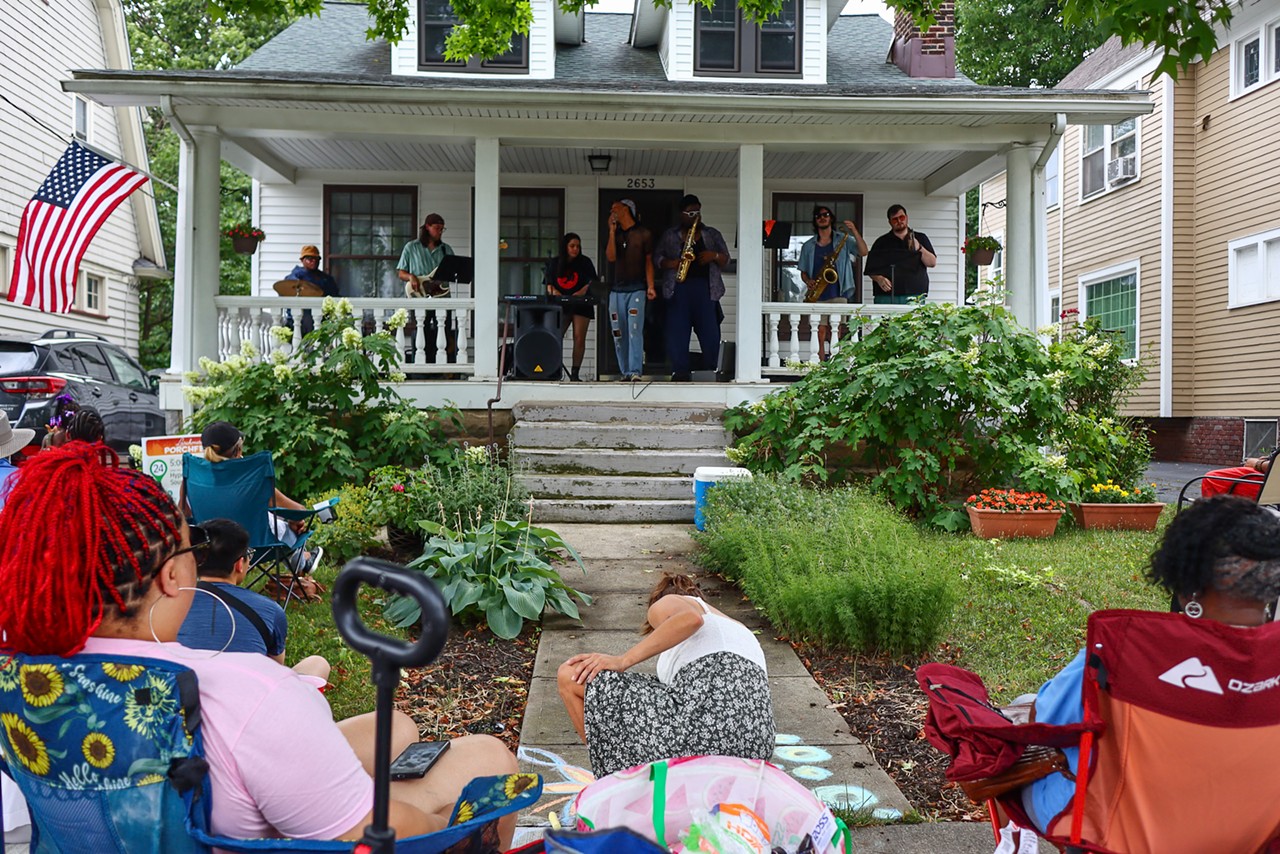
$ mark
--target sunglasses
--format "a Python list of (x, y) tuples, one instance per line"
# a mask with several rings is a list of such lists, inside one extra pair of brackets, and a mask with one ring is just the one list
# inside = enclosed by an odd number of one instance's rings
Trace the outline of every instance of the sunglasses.
[(202, 565), (208, 554), (210, 545), (208, 534), (200, 525), (189, 525), (189, 537), (191, 545), (177, 550), (167, 560), (173, 560), (186, 553), (191, 553), (198, 567)]
[(246, 549), (241, 558), (247, 560), (251, 565), (257, 551), (251, 547)]
[(700, 209), (693, 209), (695, 210), (682, 211), (682, 216), (687, 217), (692, 217), (699, 216), (701, 212)]
[(833, 214), (828, 211), (821, 211), (814, 216), (818, 219), (825, 218), (833, 218)]
[(900, 214), (889, 218), (889, 222), (893, 224), (901, 222), (906, 222), (908, 218), (906, 214)]

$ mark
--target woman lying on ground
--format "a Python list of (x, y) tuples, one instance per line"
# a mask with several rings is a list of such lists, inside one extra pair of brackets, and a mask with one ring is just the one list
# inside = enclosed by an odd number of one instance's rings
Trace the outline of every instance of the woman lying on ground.
[[(1280, 516), (1248, 500), (1229, 495), (1198, 501), (1176, 517), (1167, 529), (1162, 543), (1152, 557), (1148, 577), (1168, 591), (1188, 618), (1212, 620), (1240, 627), (1259, 627), (1272, 620), (1276, 601), (1280, 594)], [(1085, 661), (1083, 649), (1065, 669), (1043, 685), (1035, 698), (1033, 720), (1040, 723), (1067, 724), (1083, 721), (1082, 687)], [(1021, 801), (1032, 822), (1041, 830), (1066, 809), (1074, 794), (1075, 782), (1060, 773), (1053, 773), (1024, 787)], [(1078, 750), (1064, 750), (1073, 774), (1078, 760)]]
[[(211, 653), (184, 648), (174, 640), (192, 602), (196, 580), (196, 560), (188, 526), (166, 493), (150, 476), (117, 467), (115, 455), (101, 446), (75, 442), (32, 458), (0, 514), (0, 625), (5, 626), (9, 652), (70, 657), (85, 653), (168, 660), (193, 669), (198, 677), (205, 750), (212, 790), (212, 831), (237, 838), (358, 839), (371, 818), (373, 800), (374, 716), (365, 715), (335, 723), (324, 696), (289, 669), (258, 653)], [(424, 778), (391, 783), (390, 824), (400, 838), (444, 828), (463, 786), (476, 776), (515, 773), (517, 763), (501, 742), (487, 735), (458, 738)], [(391, 756), (418, 739), (417, 727), (408, 716), (397, 712), (393, 724)], [(516, 818), (514, 813), (499, 821), (502, 848), (509, 847)]]
[[(559, 692), (575, 728), (588, 747), (593, 772), (599, 777), (626, 768), (666, 758), (697, 755), (721, 755), (768, 759), (775, 747), (775, 727), (763, 650), (749, 628), (706, 604), (696, 582), (688, 576), (664, 574), (651, 593), (643, 639), (619, 657), (596, 652), (573, 655), (557, 671)], [(657, 654), (657, 678), (626, 671)]]

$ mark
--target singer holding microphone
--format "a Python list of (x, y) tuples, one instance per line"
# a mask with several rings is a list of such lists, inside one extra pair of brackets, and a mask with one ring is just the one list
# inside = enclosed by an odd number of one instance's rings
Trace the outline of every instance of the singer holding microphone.
[(887, 216), (891, 230), (876, 239), (867, 258), (865, 271), (874, 283), (874, 303), (879, 304), (907, 304), (912, 297), (927, 296), (929, 283), (928, 270), (936, 265), (937, 257), (927, 235), (910, 229), (907, 211), (901, 204), (895, 204), (888, 209)]

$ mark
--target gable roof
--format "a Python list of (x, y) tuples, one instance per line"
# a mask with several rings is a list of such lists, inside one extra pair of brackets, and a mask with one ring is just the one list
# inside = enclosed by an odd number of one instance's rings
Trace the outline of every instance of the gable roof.
[(1112, 36), (1089, 55), (1060, 81), (1054, 88), (1059, 89), (1086, 89), (1151, 51), (1138, 42), (1123, 47), (1118, 36)]
[[(557, 45), (555, 80), (538, 80), (500, 75), (476, 75), (472, 78), (448, 78), (448, 85), (491, 87), (606, 89), (623, 83), (652, 90), (713, 92), (768, 91), (795, 94), (906, 94), (924, 91), (978, 88), (961, 74), (954, 79), (913, 79), (885, 59), (893, 34), (892, 26), (877, 15), (842, 15), (828, 32), (828, 84), (824, 86), (752, 82), (669, 81), (655, 48), (635, 48), (629, 44), (632, 15), (613, 13), (585, 13), (585, 40), (579, 45)], [(358, 82), (427, 80), (439, 85), (439, 78), (421, 78), (391, 74), (391, 47), (385, 40), (368, 41), (364, 35), (370, 24), (366, 5), (342, 0), (326, 0), (319, 16), (301, 18), (270, 40), (232, 71), (280, 79), (313, 78), (336, 82), (344, 77)]]

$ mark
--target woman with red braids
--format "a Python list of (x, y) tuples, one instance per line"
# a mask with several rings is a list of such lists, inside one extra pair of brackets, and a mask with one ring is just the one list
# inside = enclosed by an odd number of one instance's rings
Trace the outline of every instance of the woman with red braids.
[[(357, 839), (372, 817), (374, 724), (371, 714), (334, 723), (325, 697), (277, 662), (255, 653), (211, 653), (186, 649), (175, 641), (196, 587), (196, 568), (207, 542), (199, 526), (188, 526), (162, 488), (150, 477), (118, 467), (114, 454), (102, 446), (76, 442), (31, 458), (0, 514), (0, 620), (11, 652), (72, 657), (82, 652), (169, 660), (191, 668), (198, 675), (206, 755), (212, 788), (212, 831), (238, 838)], [(400, 837), (443, 829), (463, 786), (475, 776), (515, 773), (515, 761), (500, 741), (485, 735), (459, 738), (424, 778), (392, 783), (390, 822)], [(392, 756), (417, 739), (416, 724), (398, 712), (393, 727)], [(510, 846), (515, 813), (498, 823), (502, 848)], [(287, 721), (291, 738), (281, 738), (281, 721)]]

